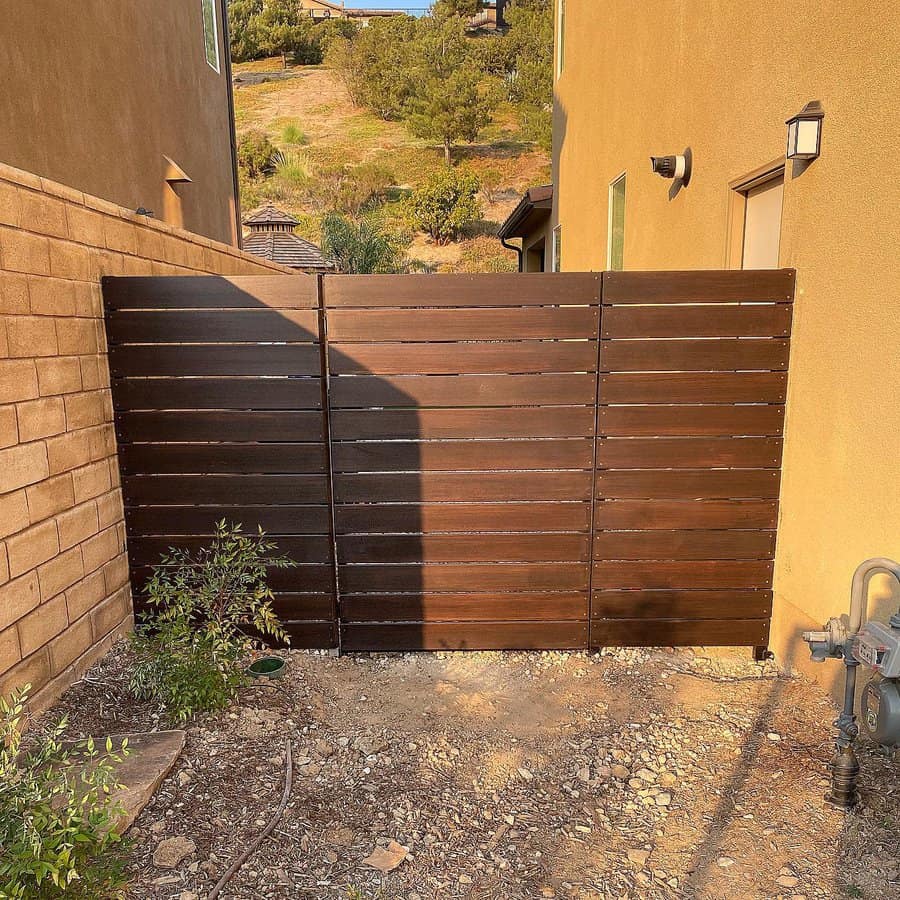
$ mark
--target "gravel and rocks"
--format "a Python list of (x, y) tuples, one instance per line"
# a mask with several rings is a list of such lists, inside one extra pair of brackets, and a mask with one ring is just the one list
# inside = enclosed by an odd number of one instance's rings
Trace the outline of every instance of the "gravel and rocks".
[[(690, 650), (618, 650), (594, 654), (562, 652), (356, 655), (292, 652), (284, 680), (245, 688), (233, 709), (191, 723), (181, 760), (131, 830), (130, 898), (202, 900), (230, 864), (267, 825), (284, 792), (286, 736), (292, 741), (293, 785), (287, 809), (274, 831), (220, 895), (228, 900), (307, 898), (318, 900), (392, 900), (560, 898), (780, 898), (900, 898), (900, 765), (870, 745), (861, 746), (863, 805), (850, 816), (824, 807), (833, 705), (823, 692), (805, 680), (780, 676), (771, 664), (754, 664), (746, 651), (710, 656)], [(68, 693), (54, 712), (68, 712), (70, 736), (165, 727), (154, 709), (129, 699), (124, 687), (128, 655), (120, 646)]]

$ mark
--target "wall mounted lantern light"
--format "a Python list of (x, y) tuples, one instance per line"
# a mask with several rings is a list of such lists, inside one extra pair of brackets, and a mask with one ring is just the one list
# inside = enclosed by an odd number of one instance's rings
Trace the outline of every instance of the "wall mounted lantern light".
[(821, 145), (822, 123), (824, 116), (824, 110), (819, 100), (814, 100), (807, 103), (802, 110), (787, 120), (787, 146), (786, 155), (787, 159), (810, 160), (816, 159), (820, 155)]

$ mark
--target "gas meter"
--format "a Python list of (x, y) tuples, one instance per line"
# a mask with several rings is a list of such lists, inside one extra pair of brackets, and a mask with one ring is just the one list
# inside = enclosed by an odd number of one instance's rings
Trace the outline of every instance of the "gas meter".
[(852, 650), (853, 657), (861, 663), (875, 669), (876, 675), (865, 685), (861, 700), (862, 726), (871, 739), (885, 746), (895, 746), (900, 744), (900, 665), (900, 616), (893, 616), (888, 626), (875, 622), (870, 622), (863, 626), (853, 643)]
[(803, 638), (810, 646), (813, 660), (821, 662), (828, 658), (843, 659), (846, 673), (843, 710), (834, 724), (837, 729), (836, 752), (832, 762), (832, 789), (825, 799), (832, 804), (844, 808), (852, 807), (859, 800), (856, 785), (859, 766), (852, 746), (859, 732), (855, 712), (856, 674), (860, 664), (872, 668), (876, 674), (865, 686), (861, 700), (862, 725), (871, 740), (888, 747), (900, 746), (900, 612), (891, 617), (889, 623), (867, 622), (868, 587), (871, 576), (881, 573), (891, 574), (900, 583), (900, 564), (887, 558), (873, 558), (863, 563), (857, 568), (852, 581), (850, 615), (830, 619), (821, 632), (803, 632)]

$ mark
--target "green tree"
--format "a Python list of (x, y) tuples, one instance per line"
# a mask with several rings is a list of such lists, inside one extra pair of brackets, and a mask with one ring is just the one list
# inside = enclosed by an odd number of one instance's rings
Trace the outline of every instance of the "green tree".
[(322, 236), (322, 248), (325, 255), (334, 261), (341, 272), (347, 274), (390, 274), (402, 272), (404, 268), (403, 254), (400, 239), (386, 230), (376, 219), (370, 217), (354, 220), (332, 211), (324, 217), (321, 228)]
[(468, 19), (474, 16), (484, 8), (483, 0), (436, 0), (432, 8), (432, 15), (436, 17), (447, 16), (456, 16)]
[(266, 55), (281, 55), (283, 65), (286, 69), (288, 52), (300, 56), (302, 62), (318, 62), (321, 58), (321, 54), (316, 43), (314, 33), (315, 26), (312, 20), (294, 0), (265, 0), (262, 10), (251, 18), (248, 27), (252, 30), (260, 52)]
[(437, 139), (442, 143), (448, 168), (452, 163), (452, 146), (462, 140), (472, 142), (489, 122), (499, 96), (475, 63), (471, 42), (466, 36), (464, 23), (460, 19), (449, 18), (444, 20), (434, 19), (423, 24), (421, 37), (416, 49), (419, 60), (414, 81), (415, 92), (410, 104), (409, 126), (415, 135), (428, 139)]
[(237, 62), (242, 62), (258, 58), (261, 53), (257, 39), (257, 33), (254, 20), (263, 10), (263, 0), (230, 0), (228, 7), (228, 15), (231, 52), (232, 58)]
[(504, 14), (511, 28), (503, 40), (508, 46), (510, 98), (517, 106), (524, 133), (545, 149), (549, 149), (552, 141), (552, 81), (553, 31), (552, 4), (547, 0), (517, 0)]
[(276, 149), (267, 136), (262, 131), (254, 130), (246, 133), (239, 138), (237, 151), (239, 171), (250, 179), (265, 176), (272, 171)]
[(480, 183), (476, 175), (461, 168), (436, 172), (411, 194), (407, 202), (410, 218), (417, 227), (426, 232), (439, 243), (445, 243), (458, 236), (461, 230), (481, 216), (482, 211), (478, 199)]

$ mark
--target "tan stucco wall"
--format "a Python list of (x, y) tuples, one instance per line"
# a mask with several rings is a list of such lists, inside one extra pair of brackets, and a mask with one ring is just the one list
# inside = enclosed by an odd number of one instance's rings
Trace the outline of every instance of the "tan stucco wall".
[[(797, 644), (796, 631), (847, 609), (850, 576), (861, 559), (879, 554), (900, 558), (900, 296), (897, 285), (900, 242), (900, 184), (895, 167), (900, 126), (900, 4), (855, 0), (836, 6), (764, 0), (749, 6), (736, 0), (662, 0), (648, 5), (628, 0), (567, 0), (566, 63), (557, 85), (554, 164), (555, 220), (562, 223), (564, 270), (601, 269), (606, 266), (608, 184), (623, 171), (628, 173), (624, 260), (627, 269), (721, 268), (725, 266), (729, 182), (783, 155), (786, 135), (784, 120), (811, 99), (821, 99), (826, 111), (821, 157), (802, 171), (787, 165), (780, 263), (798, 270), (786, 435), (780, 529), (776, 561), (773, 647), (786, 664), (803, 661), (807, 650)], [(651, 173), (648, 156), (681, 152), (689, 144), (695, 157), (691, 186), (670, 201), (670, 183)], [(824, 679), (834, 678), (836, 667), (815, 667)]]
[[(0, 0), (2, 47), (0, 58), (0, 161), (135, 210), (141, 205), (173, 224), (222, 242), (237, 242), (226, 61), (221, 15), (217, 1), (221, 70), (218, 74), (206, 63), (200, 0), (117, 0), (43, 0), (39, 3)], [(176, 189), (182, 201), (183, 222), (175, 222), (170, 191), (165, 185), (166, 156), (170, 157), (193, 181)]]

